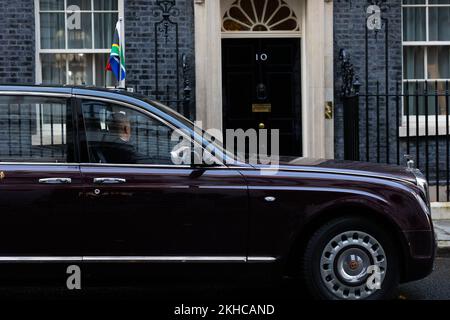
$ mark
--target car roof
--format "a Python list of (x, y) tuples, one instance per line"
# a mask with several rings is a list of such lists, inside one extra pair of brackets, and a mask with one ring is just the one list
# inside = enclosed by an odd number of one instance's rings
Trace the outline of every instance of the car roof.
[(154, 101), (143, 95), (129, 92), (125, 89), (113, 88), (105, 88), (89, 86), (61, 85), (32, 85), (10, 84), (0, 85), (0, 92), (31, 93), (29, 94), (38, 93), (47, 94), (74, 95), (87, 96), (103, 98), (108, 98), (128, 102), (133, 102), (142, 107), (146, 106), (142, 104), (149, 104), (153, 107), (159, 109), (166, 109), (161, 107), (161, 104)]
[(5, 85), (0, 85), (0, 91), (6, 91), (29, 92), (35, 92), (52, 93), (71, 94), (72, 92), (72, 87), (68, 86), (51, 86), (29, 85), (24, 85), (9, 84)]
[(82, 90), (86, 90), (90, 92), (95, 96), (95, 92), (102, 93), (115, 93), (137, 98), (141, 98), (144, 96), (129, 92), (125, 89), (113, 88), (108, 88), (89, 86), (63, 85), (37, 85), (15, 84), (4, 84), (0, 86), (0, 91), (8, 91), (31, 92), (53, 93), (72, 94), (77, 89)]
[(85, 97), (92, 97), (103, 98), (130, 103), (152, 112), (156, 115), (166, 119), (169, 117), (174, 120), (179, 121), (185, 125), (190, 120), (183, 117), (167, 106), (151, 99), (144, 95), (129, 92), (125, 89), (112, 89), (88, 86), (60, 85), (24, 85), (10, 84), (8, 85), (0, 85), (0, 92), (31, 93), (55, 94), (71, 96), (74, 95)]

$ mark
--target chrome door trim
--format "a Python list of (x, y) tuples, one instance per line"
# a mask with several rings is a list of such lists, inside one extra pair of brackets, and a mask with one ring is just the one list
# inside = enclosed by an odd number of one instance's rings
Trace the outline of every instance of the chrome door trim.
[(5, 165), (18, 165), (37, 166), (80, 166), (80, 164), (78, 163), (74, 163), (54, 162), (22, 162), (19, 161), (15, 162), (0, 162), (0, 166)]
[(61, 98), (71, 98), (73, 94), (67, 93), (45, 92), (45, 91), (40, 92), (20, 91), (0, 91), (0, 95), (5, 96), (11, 95), (18, 96), (16, 95), (25, 96), (43, 96)]
[[(9, 166), (25, 165), (28, 166), (71, 166), (78, 167), (82, 166), (87, 167), (91, 166), (94, 167), (127, 167), (140, 168), (138, 167), (147, 168), (166, 168), (171, 169), (171, 168), (175, 169), (179, 168), (188, 169), (193, 169), (193, 167), (188, 165), (166, 165), (160, 164), (162, 165), (154, 164), (125, 164), (91, 163), (75, 163), (53, 162), (19, 162), (21, 161), (13, 162), (0, 162), (0, 168), (2, 165)], [(227, 169), (227, 167), (219, 166), (217, 167), (206, 167), (209, 169)]]
[(9, 262), (23, 263), (32, 262), (101, 262), (105, 263), (110, 262), (144, 262), (181, 263), (235, 263), (258, 262), (274, 262), (278, 259), (274, 257), (255, 257), (233, 256), (66, 256), (0, 256), (0, 263)]
[(278, 259), (275, 257), (248, 257), (247, 260), (247, 262), (274, 262)]
[(192, 166), (186, 165), (169, 165), (147, 164), (123, 164), (101, 163), (80, 163), (79, 165), (83, 167), (120, 167), (141, 168), (153, 168), (174, 169), (192, 169)]
[(247, 262), (246, 257), (222, 257), (192, 256), (193, 257), (185, 256), (87, 256), (83, 257), (83, 261), (92, 262), (170, 262), (174, 263), (197, 262)]
[(46, 256), (19, 256), (13, 257), (9, 256), (0, 256), (0, 263), (5, 262), (16, 262), (20, 263), (35, 262), (80, 262), (84, 259), (81, 257), (64, 257), (58, 256), (60, 257), (54, 256), (56, 257)]

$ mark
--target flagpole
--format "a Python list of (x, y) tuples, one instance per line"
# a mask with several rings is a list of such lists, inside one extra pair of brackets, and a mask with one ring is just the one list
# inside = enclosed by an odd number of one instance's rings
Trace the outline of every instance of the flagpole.
[[(126, 89), (125, 83), (126, 75), (125, 62), (124, 29), (122, 23), (124, 18), (119, 17), (115, 30), (113, 42), (109, 59), (107, 67), (107, 71), (113, 71), (116, 79), (116, 89)], [(105, 75), (105, 87), (107, 80), (107, 75)], [(112, 63), (115, 66), (111, 66)]]
[[(123, 57), (124, 57), (125, 60), (125, 51), (124, 34), (123, 17), (119, 17), (120, 27), (120, 45)], [(125, 79), (122, 79), (122, 70), (120, 67), (119, 76), (120, 80), (119, 81), (119, 88), (126, 88), (125, 83)]]

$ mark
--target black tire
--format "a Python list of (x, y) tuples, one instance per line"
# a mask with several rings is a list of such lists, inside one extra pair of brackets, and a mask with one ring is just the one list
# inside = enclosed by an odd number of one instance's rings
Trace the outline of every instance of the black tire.
[[(385, 254), (386, 268), (383, 281), (381, 285), (381, 289), (375, 291), (368, 296), (363, 296), (357, 297), (363, 299), (374, 300), (393, 299), (399, 280), (399, 264), (397, 248), (393, 239), (386, 229), (370, 220), (358, 217), (349, 217), (344, 217), (333, 220), (320, 227), (312, 236), (308, 242), (301, 261), (301, 267), (303, 278), (308, 290), (315, 299), (343, 300), (347, 298), (342, 295), (346, 286), (342, 286), (342, 294), (327, 286), (323, 277), (327, 277), (321, 269), (328, 270), (330, 264), (322, 262), (321, 260), (330, 247), (329, 244), (334, 238), (346, 232), (353, 231), (360, 231), (361, 235), (366, 234), (370, 235), (375, 240), (379, 242)], [(339, 253), (345, 252), (344, 248), (335, 250), (342, 250), (331, 256), (333, 260), (332, 277), (336, 277), (330, 282), (329, 287), (334, 282), (346, 284), (340, 276), (336, 261), (339, 257)], [(355, 298), (360, 291), (356, 289), (356, 285), (347, 285), (353, 290), (351, 298)], [(351, 245), (346, 249), (352, 249)], [(351, 264), (345, 264), (347, 268)], [(367, 290), (363, 294), (369, 294)], [(361, 244), (360, 249), (364, 248)]]

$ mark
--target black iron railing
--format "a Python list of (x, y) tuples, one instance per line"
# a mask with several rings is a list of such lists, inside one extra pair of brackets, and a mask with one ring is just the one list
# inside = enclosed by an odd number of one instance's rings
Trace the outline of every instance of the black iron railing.
[(354, 66), (351, 62), (349, 52), (342, 48), (340, 52), (342, 84), (341, 93), (344, 117), (344, 159), (403, 165), (412, 160), (419, 169), (426, 175), (431, 187), (431, 201), (450, 201), (450, 157), (449, 106), (449, 81), (445, 79), (436, 81), (410, 80), (397, 81), (401, 76), (401, 68), (390, 68), (398, 65), (398, 61), (393, 61), (391, 45), (397, 43), (398, 37), (393, 38), (390, 33), (398, 23), (397, 16), (389, 13), (394, 6), (383, 0), (367, 0), (366, 17), (359, 30), (364, 33), (364, 50), (358, 52), (358, 60)]
[[(192, 71), (190, 67), (188, 55), (182, 52), (180, 44), (180, 28), (178, 18), (180, 14), (180, 10), (177, 6), (177, 1), (173, 0), (154, 0), (155, 8), (154, 6), (153, 15), (155, 19), (154, 28), (154, 41), (153, 45), (154, 49), (154, 71), (155, 81), (154, 88), (147, 95), (166, 104), (187, 117), (193, 117), (191, 107), (191, 98), (192, 90), (189, 78)], [(168, 66), (172, 69), (167, 73)]]
[[(366, 92), (360, 93), (354, 90), (354, 94), (343, 98), (344, 108), (344, 115), (350, 115), (344, 121), (344, 136), (345, 150), (353, 150), (354, 152), (346, 152), (347, 159), (381, 163), (405, 165), (408, 158), (412, 159), (417, 167), (426, 175), (431, 187), (431, 201), (450, 201), (450, 105), (449, 80), (446, 81), (400, 81), (396, 83), (394, 93), (381, 89), (381, 82), (368, 83), (367, 87), (374, 88), (374, 93)], [(360, 130), (355, 130), (355, 126)]]

